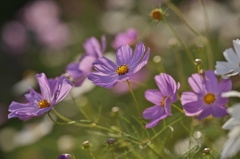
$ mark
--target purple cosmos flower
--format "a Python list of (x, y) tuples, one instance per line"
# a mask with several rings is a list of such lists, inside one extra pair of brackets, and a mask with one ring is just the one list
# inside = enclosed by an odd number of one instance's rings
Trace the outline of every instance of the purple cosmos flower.
[(62, 154), (58, 156), (58, 159), (72, 159), (72, 155), (68, 154)]
[(128, 45), (124, 45), (122, 46), (117, 50), (116, 57), (117, 64), (114, 63), (107, 58), (105, 57), (100, 58), (95, 62), (93, 64), (94, 68), (99, 72), (95, 72), (88, 74), (88, 79), (92, 81), (94, 84), (105, 87), (106, 88), (111, 88), (119, 81), (127, 80), (131, 75), (139, 71), (142, 67), (146, 65), (150, 54), (150, 49), (148, 48), (147, 52), (144, 57), (145, 48), (144, 44), (140, 42), (141, 43), (138, 43), (134, 52), (134, 55), (132, 55), (132, 50)]
[(92, 37), (86, 40), (86, 41), (83, 45), (84, 48), (86, 52), (86, 54), (82, 56), (80, 60), (77, 62), (73, 62), (68, 65), (66, 69), (66, 71), (72, 82), (73, 82), (74, 86), (80, 86), (86, 78), (89, 73), (91, 72), (92, 68), (92, 63), (98, 59), (96, 58), (102, 57), (102, 55), (105, 51), (106, 47), (106, 40), (105, 36), (102, 36), (102, 42), (101, 47), (98, 41), (95, 37)]
[(183, 92), (182, 96), (181, 97), (181, 102), (183, 106), (186, 116), (191, 116), (200, 115), (196, 118), (201, 119), (210, 115), (219, 118), (224, 116), (227, 115), (226, 105), (228, 101), (228, 98), (224, 98), (220, 96), (224, 92), (230, 91), (232, 87), (232, 82), (228, 79), (222, 79), (219, 84), (218, 82), (218, 78), (217, 77), (212, 70), (210, 70), (205, 72), (205, 78), (204, 78), (199, 74), (193, 74), (190, 78), (189, 76), (188, 82), (192, 88), (193, 92)]
[(145, 92), (145, 98), (149, 101), (156, 105), (151, 107), (144, 110), (143, 114), (143, 118), (150, 120), (151, 120), (146, 126), (146, 128), (151, 128), (157, 125), (160, 121), (161, 120), (167, 117), (172, 115), (171, 112), (171, 103), (172, 103), (176, 102), (177, 98), (177, 91), (180, 87), (180, 83), (176, 83), (174, 79), (169, 75), (164, 73), (160, 73), (162, 74), (155, 76), (155, 81), (157, 85), (160, 90), (154, 89), (150, 89)]
[(136, 30), (132, 28), (130, 28), (126, 30), (126, 32), (121, 33), (117, 34), (113, 42), (112, 43), (112, 47), (116, 49), (123, 45), (132, 45), (136, 43), (138, 34)]
[(28, 103), (22, 103), (12, 102), (10, 105), (9, 109), (10, 113), (7, 118), (13, 118), (17, 117), (21, 119), (22, 120), (27, 120), (35, 116), (38, 116), (43, 114), (47, 112), (52, 109), (53, 106), (64, 99), (67, 95), (72, 87), (72, 85), (68, 79), (66, 77), (62, 76), (58, 78), (52, 79), (47, 79), (46, 75), (43, 73), (36, 75), (36, 78), (39, 84), (41, 92), (41, 94), (40, 94), (36, 92), (32, 89), (30, 89), (30, 93), (25, 95), (25, 96), (28, 101)]

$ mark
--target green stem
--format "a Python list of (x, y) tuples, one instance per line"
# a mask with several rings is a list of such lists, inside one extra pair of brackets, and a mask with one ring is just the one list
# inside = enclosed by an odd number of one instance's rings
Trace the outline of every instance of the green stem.
[(51, 116), (49, 111), (48, 114), (48, 115), (52, 121), (56, 124), (61, 125), (66, 125), (73, 124), (77, 126), (91, 128), (96, 128), (107, 131), (113, 133), (115, 133), (119, 135), (123, 135), (121, 136), (123, 137), (134, 143), (138, 143), (143, 141), (142, 140), (137, 138), (136, 137), (119, 130), (113, 129), (111, 129), (100, 124), (95, 122), (93, 122), (86, 120), (73, 121), (65, 117), (60, 114), (54, 109), (52, 109), (53, 113), (62, 120), (66, 122), (67, 123), (62, 123), (55, 121)]
[(209, 40), (210, 40), (209, 37), (209, 23), (207, 11), (205, 2), (204, 0), (200, 0), (200, 1), (202, 5), (204, 10), (204, 14), (205, 28), (205, 33), (207, 38), (206, 39), (207, 51), (208, 61), (210, 69), (213, 69), (213, 60), (214, 62), (212, 50)]
[(71, 92), (70, 91), (70, 95), (74, 103), (79, 109), (81, 113), (82, 113), (85, 118), (85, 119), (90, 120), (89, 116), (88, 116), (84, 110), (83, 110), (81, 106), (78, 106), (77, 102), (76, 101)]
[(110, 146), (112, 147), (112, 159), (114, 159), (114, 146)]
[(88, 151), (90, 155), (92, 158), (92, 159), (96, 159), (95, 158), (90, 150), (88, 148)]
[(148, 144), (148, 148), (154, 152), (158, 157), (158, 159), (162, 159), (162, 158), (158, 152), (153, 148), (149, 145)]
[(183, 110), (178, 107), (174, 104), (171, 105), (178, 110), (180, 112), (184, 114), (185, 114)]
[(136, 107), (138, 114), (139, 118), (141, 118), (140, 110), (139, 109), (139, 105), (135, 96), (131, 87), (129, 80), (127, 80), (128, 86), (131, 94), (135, 102)]
[[(189, 137), (189, 144), (188, 148), (190, 151), (192, 144), (191, 146), (192, 142), (192, 137), (193, 129), (194, 117), (190, 118), (192, 119), (190, 128)], [(189, 150), (188, 156), (190, 159), (190, 152)]]
[(163, 2), (177, 15), (182, 21), (183, 19), (183, 21), (188, 27), (192, 32), (199, 36), (200, 36), (202, 35), (189, 24), (191, 23), (188, 23), (187, 19), (186, 19), (181, 11), (169, 0), (163, 0)]
[(150, 138), (151, 141), (155, 139), (157, 137), (170, 126), (171, 126), (181, 120), (183, 117), (181, 117), (177, 119), (169, 124), (164, 128), (162, 129), (156, 134)]
[(181, 38), (178, 34), (167, 21), (165, 18), (164, 22), (169, 29), (174, 35), (178, 40), (186, 53), (186, 54), (194, 67), (194, 61), (193, 63), (194, 59), (191, 53), (184, 42), (183, 42)]

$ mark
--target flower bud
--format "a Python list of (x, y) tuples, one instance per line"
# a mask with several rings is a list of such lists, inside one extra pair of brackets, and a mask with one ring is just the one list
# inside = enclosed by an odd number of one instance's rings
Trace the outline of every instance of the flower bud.
[(210, 155), (211, 153), (211, 149), (209, 148), (204, 148), (203, 153), (205, 155)]
[(160, 8), (155, 8), (157, 9), (153, 9), (150, 14), (151, 18), (156, 21), (158, 21), (163, 20), (165, 16), (165, 12)]
[(114, 118), (115, 117), (119, 116), (120, 110), (120, 108), (116, 106), (117, 107), (112, 107), (112, 111), (111, 114)]
[(195, 59), (195, 63), (198, 65), (202, 63), (202, 60), (200, 59)]
[(92, 146), (91, 145), (89, 141), (84, 141), (82, 144), (82, 148), (84, 149), (88, 149)]
[(110, 145), (114, 145), (116, 141), (114, 138), (109, 138), (107, 141), (107, 143), (110, 147)]
[(72, 155), (68, 154), (62, 154), (58, 156), (58, 159), (72, 159)]

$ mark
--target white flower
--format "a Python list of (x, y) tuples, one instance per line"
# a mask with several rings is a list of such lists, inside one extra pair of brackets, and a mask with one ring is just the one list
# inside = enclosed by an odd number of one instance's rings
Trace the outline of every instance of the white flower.
[[(240, 111), (240, 103), (237, 103), (232, 106), (227, 110), (230, 115), (233, 116), (221, 127), (224, 129), (230, 130), (230, 132), (228, 134), (228, 139), (225, 143), (222, 150), (221, 155), (221, 159), (231, 158), (232, 157), (239, 152), (240, 148), (240, 115), (239, 117)], [(234, 91), (228, 91), (230, 92), (223, 93), (222, 96), (223, 97), (240, 97), (240, 92)]]
[(223, 62), (217, 61), (217, 63), (215, 67), (216, 68), (215, 73), (215, 74), (220, 75), (224, 78), (228, 78), (235, 75), (240, 74), (240, 41), (238, 38), (237, 40), (233, 40), (233, 46), (234, 44), (235, 53), (234, 50), (232, 48), (226, 49), (223, 53), (224, 56), (227, 61), (228, 62)]

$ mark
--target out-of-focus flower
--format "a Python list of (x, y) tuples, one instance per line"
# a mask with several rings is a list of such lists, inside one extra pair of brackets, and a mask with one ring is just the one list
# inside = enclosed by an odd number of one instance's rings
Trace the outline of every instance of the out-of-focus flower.
[(217, 75), (221, 75), (224, 78), (228, 78), (228, 77), (236, 75), (240, 73), (240, 65), (239, 67), (240, 61), (240, 41), (238, 38), (237, 40), (233, 40), (233, 43), (235, 51), (231, 48), (225, 50), (223, 54), (228, 62), (221, 62), (217, 61), (217, 63), (215, 67), (216, 68), (215, 72)]
[(26, 103), (22, 104), (23, 103), (12, 102), (9, 107), (10, 115), (9, 113), (8, 118), (13, 118), (17, 117), (22, 120), (27, 120), (35, 116), (38, 116), (43, 114), (51, 110), (55, 104), (56, 104), (65, 98), (69, 92), (72, 87), (72, 85), (70, 81), (64, 76), (58, 77), (60, 78), (51, 79), (47, 79), (46, 75), (43, 73), (36, 75), (36, 78), (39, 84), (41, 92), (41, 94), (40, 94), (36, 92), (32, 89), (30, 89), (30, 93), (25, 95), (26, 99), (30, 102)]
[(158, 22), (164, 19), (166, 14), (165, 11), (164, 11), (160, 8), (155, 8), (157, 9), (153, 9), (150, 14), (150, 17), (154, 20)]
[(220, 96), (224, 92), (230, 91), (232, 87), (232, 82), (228, 79), (224, 79), (219, 82), (221, 83), (218, 83), (218, 79), (217, 77), (212, 70), (210, 70), (205, 72), (205, 78), (204, 78), (199, 74), (194, 74), (190, 77), (188, 78), (188, 82), (191, 87), (193, 91), (193, 92), (187, 91), (189, 92), (183, 92), (182, 96), (181, 97), (181, 102), (183, 106), (186, 116), (191, 116), (200, 115), (196, 118), (201, 119), (211, 115), (218, 118), (225, 116), (226, 114), (227, 116), (226, 105), (228, 101), (228, 98), (224, 98)]
[(102, 56), (105, 51), (106, 47), (106, 41), (105, 36), (102, 36), (102, 42), (101, 47), (98, 41), (95, 37), (92, 37), (86, 40), (83, 46), (86, 52), (86, 54), (82, 56), (79, 62), (73, 62), (68, 65), (66, 69), (67, 75), (68, 76), (69, 76), (71, 81), (73, 82), (74, 86), (81, 86), (84, 81), (89, 73), (91, 72), (92, 68), (92, 63), (96, 61), (99, 57), (103, 57)]
[(136, 45), (136, 49), (135, 50), (134, 55), (132, 55), (132, 50), (128, 45), (124, 45), (122, 46), (117, 50), (116, 57), (117, 64), (113, 63), (112, 61), (105, 57), (100, 58), (95, 62), (93, 64), (94, 68), (99, 72), (94, 72), (88, 75), (88, 79), (92, 81), (94, 84), (107, 88), (112, 88), (117, 82), (127, 80), (133, 74), (137, 72), (144, 66), (147, 64), (150, 53), (150, 49), (148, 47), (148, 49), (145, 55), (144, 56), (145, 48), (144, 44), (140, 42)]
[(19, 22), (15, 21), (13, 21), (4, 25), (2, 29), (2, 39), (3, 43), (2, 46), (5, 52), (12, 54), (17, 54), (22, 53), (26, 50), (28, 38), (27, 37), (27, 31), (25, 27)]
[(128, 29), (124, 32), (120, 33), (117, 34), (113, 42), (112, 43), (112, 47), (116, 49), (123, 45), (132, 45), (136, 43), (138, 34), (136, 30), (134, 28), (130, 28)]
[(23, 20), (27, 27), (32, 30), (36, 30), (38, 31), (53, 25), (58, 22), (59, 16), (60, 14), (58, 6), (56, 3), (56, 2), (49, 0), (39, 0), (30, 3), (23, 8)]
[[(141, 71), (134, 73), (136, 74), (132, 74), (129, 78), (129, 82), (131, 83), (131, 87), (133, 90), (136, 89), (142, 84), (149, 78), (149, 71), (146, 67), (140, 70)], [(125, 81), (121, 81), (123, 82), (119, 82), (110, 90), (117, 94), (123, 94), (129, 92), (129, 88), (127, 82)]]
[(72, 155), (68, 154), (62, 154), (58, 156), (58, 159), (72, 159)]
[[(231, 158), (232, 157), (238, 153), (240, 149), (240, 115), (239, 117), (240, 109), (240, 103), (237, 103), (232, 106), (227, 110), (230, 115), (233, 116), (221, 127), (224, 129), (230, 130), (230, 132), (228, 134), (228, 139), (225, 143), (222, 150), (221, 155), (221, 159)], [(240, 97), (240, 92), (232, 91), (221, 94), (224, 97)]]
[(162, 74), (155, 76), (155, 81), (159, 89), (159, 90), (154, 89), (150, 89), (145, 92), (145, 98), (149, 101), (156, 105), (146, 109), (143, 113), (143, 117), (146, 119), (151, 120), (146, 126), (146, 128), (151, 128), (155, 126), (163, 119), (167, 117), (172, 115), (171, 110), (171, 103), (172, 103), (176, 102), (177, 98), (177, 91), (180, 87), (180, 83), (176, 83), (174, 79), (169, 75), (164, 73), (160, 73)]

